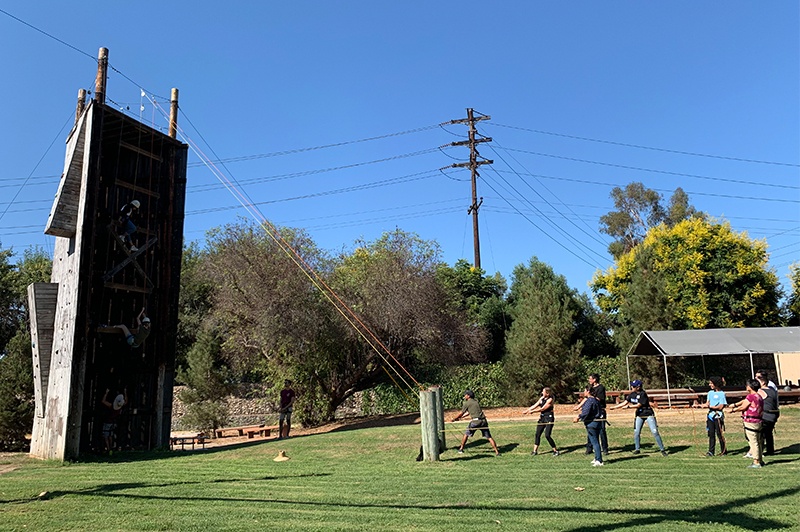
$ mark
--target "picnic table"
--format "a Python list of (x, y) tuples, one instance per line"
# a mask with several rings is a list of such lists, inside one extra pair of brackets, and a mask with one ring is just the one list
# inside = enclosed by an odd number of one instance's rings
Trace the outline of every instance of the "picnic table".
[(205, 444), (208, 442), (209, 438), (203, 434), (198, 434), (191, 436), (174, 436), (170, 437), (170, 449), (174, 450), (177, 445), (181, 445), (181, 450), (185, 450), (186, 445), (191, 445), (191, 449), (194, 450), (196, 445), (201, 445), (202, 448), (205, 448)]
[(276, 425), (272, 426), (266, 426), (263, 424), (258, 425), (252, 425), (232, 427), (227, 427), (215, 429), (215, 434), (218, 439), (227, 436), (243, 436), (247, 435), (248, 439), (252, 439), (257, 435), (264, 437), (269, 437), (272, 431), (280, 427)]

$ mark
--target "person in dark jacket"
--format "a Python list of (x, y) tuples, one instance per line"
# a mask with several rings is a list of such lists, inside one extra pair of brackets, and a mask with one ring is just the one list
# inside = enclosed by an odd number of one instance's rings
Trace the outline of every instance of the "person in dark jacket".
[(594, 467), (604, 466), (603, 457), (601, 450), (600, 437), (601, 428), (604, 422), (601, 409), (600, 404), (596, 397), (597, 392), (595, 388), (590, 386), (586, 388), (585, 396), (580, 413), (574, 420), (575, 424), (580, 421), (584, 423), (589, 441), (591, 442), (594, 454), (594, 460), (590, 463)]
[(777, 389), (770, 387), (768, 375), (765, 371), (761, 370), (755, 375), (761, 386), (758, 393), (763, 399), (763, 405), (761, 434), (764, 441), (764, 450), (763, 454), (769, 456), (775, 454), (774, 437), (774, 431), (775, 425), (780, 415), (779, 406), (779, 399)]

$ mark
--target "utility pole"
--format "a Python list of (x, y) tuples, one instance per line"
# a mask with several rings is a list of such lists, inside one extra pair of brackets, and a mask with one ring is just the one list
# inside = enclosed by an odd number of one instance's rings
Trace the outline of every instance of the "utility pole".
[(474, 256), (474, 268), (481, 269), (478, 211), (483, 201), (482, 197), (478, 200), (477, 191), (477, 177), (479, 177), (478, 167), (484, 164), (493, 164), (492, 160), (483, 158), (477, 151), (477, 144), (485, 142), (491, 142), (493, 138), (481, 136), (479, 139), (475, 123), (482, 120), (490, 120), (490, 116), (477, 113), (481, 116), (476, 117), (473, 108), (467, 108), (467, 119), (452, 120), (446, 124), (469, 124), (468, 140), (450, 143), (450, 146), (470, 146), (470, 157), (469, 162), (452, 164), (449, 168), (470, 167), (471, 175), (472, 202), (467, 212), (472, 215), (473, 221)]

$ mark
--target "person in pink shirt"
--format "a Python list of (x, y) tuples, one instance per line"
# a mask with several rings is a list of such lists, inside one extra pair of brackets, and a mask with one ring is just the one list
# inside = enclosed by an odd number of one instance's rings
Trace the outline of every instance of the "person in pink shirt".
[(746, 438), (749, 444), (750, 450), (746, 456), (754, 461), (748, 468), (761, 468), (764, 464), (762, 456), (763, 450), (762, 419), (764, 402), (762, 398), (758, 393), (761, 384), (755, 379), (748, 379), (746, 386), (748, 394), (744, 399), (732, 405), (731, 412), (742, 412), (742, 416)]

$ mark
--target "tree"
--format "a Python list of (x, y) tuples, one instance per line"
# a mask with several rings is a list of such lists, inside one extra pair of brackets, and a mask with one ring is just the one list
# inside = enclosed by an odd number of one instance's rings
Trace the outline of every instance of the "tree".
[(791, 285), (791, 293), (788, 298), (786, 304), (787, 324), (794, 326), (800, 325), (800, 263), (791, 264), (789, 276)]
[(31, 345), (27, 315), (27, 285), (33, 282), (45, 282), (50, 279), (51, 261), (41, 250), (26, 250), (18, 264), (11, 264), (9, 260), (12, 256), (11, 250), (0, 250), (0, 450), (24, 450), (28, 445), (25, 435), (31, 430), (34, 404), (33, 393), (33, 377)]
[(466, 313), (471, 322), (487, 331), (490, 341), (487, 345), (487, 356), (490, 361), (495, 362), (501, 359), (505, 350), (505, 335), (512, 322), (504, 296), (507, 289), (506, 280), (498, 273), (490, 277), (481, 269), (477, 269), (464, 259), (459, 259), (454, 266), (442, 265), (438, 268), (437, 275), (439, 280), (449, 292), (460, 310)]
[(30, 334), (21, 327), (7, 345), (4, 356), (0, 357), (0, 451), (24, 451), (30, 446), (26, 436), (30, 431), (33, 424), (34, 406), (34, 388), (30, 346)]
[[(234, 365), (253, 364), (255, 356), (267, 362), (273, 375), (283, 374), (296, 381), (300, 390), (298, 405), (303, 423), (314, 423), (331, 419), (337, 407), (355, 393), (388, 379), (386, 371), (388, 364), (412, 365), (423, 362), (449, 363), (479, 356), (483, 347), (482, 331), (471, 328), (436, 278), (439, 253), (437, 245), (401, 231), (389, 233), (372, 243), (362, 242), (353, 252), (331, 259), (320, 252), (309, 238), (300, 231), (282, 229), (280, 242), (264, 235), (255, 226), (240, 225), (227, 227), (212, 238), (209, 262), (204, 271), (214, 286), (214, 321), (227, 332), (222, 350)], [(393, 361), (384, 360), (383, 350), (371, 334), (392, 353)], [(288, 250), (287, 245), (297, 251), (302, 260)], [(312, 267), (319, 277), (307, 274)], [(357, 316), (351, 317), (344, 304)]]
[(507, 353), (504, 363), (510, 382), (510, 394), (517, 402), (524, 403), (532, 401), (544, 386), (549, 386), (558, 398), (566, 399), (582, 377), (578, 373), (583, 342), (577, 337), (576, 319), (582, 308), (574, 290), (569, 288), (564, 277), (555, 274), (551, 267), (533, 257), (527, 267), (520, 265), (514, 269), (510, 294), (511, 312), (514, 319), (507, 336)]
[(204, 326), (204, 322), (211, 309), (211, 297), (213, 286), (211, 282), (204, 278), (202, 271), (205, 266), (208, 253), (201, 250), (193, 243), (184, 249), (182, 256), (182, 263), (178, 311), (179, 315), (176, 348), (176, 366), (185, 365), (188, 352), (197, 340), (197, 336)]
[(227, 422), (228, 410), (225, 399), (231, 390), (231, 373), (222, 360), (220, 347), (221, 341), (217, 335), (207, 330), (201, 330), (197, 335), (197, 340), (186, 356), (186, 367), (179, 370), (179, 379), (188, 387), (180, 392), (179, 397), (186, 406), (186, 413), (182, 421), (184, 425), (214, 433), (214, 429), (221, 427)]
[(647, 188), (640, 182), (629, 183), (624, 189), (616, 187), (610, 193), (616, 209), (600, 217), (600, 231), (617, 239), (609, 245), (609, 251), (615, 259), (630, 251), (643, 240), (649, 229), (664, 222), (670, 228), (683, 220), (701, 215), (690, 205), (688, 196), (681, 188), (677, 188), (670, 199), (669, 206), (665, 209), (661, 203), (663, 198), (657, 191)]
[(728, 223), (717, 223), (694, 217), (671, 227), (661, 225), (650, 229), (644, 241), (636, 248), (618, 258), (609, 270), (595, 274), (591, 285), (599, 307), (612, 315), (615, 324), (614, 335), (628, 343), (619, 347), (627, 349), (638, 331), (653, 328), (676, 330), (760, 326), (774, 326), (779, 324), (778, 302), (781, 295), (776, 274), (767, 266), (766, 243), (752, 240), (746, 234), (733, 232)]

